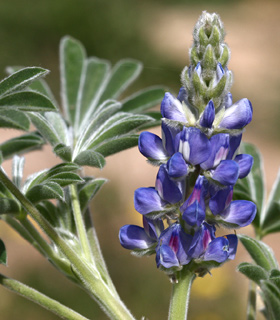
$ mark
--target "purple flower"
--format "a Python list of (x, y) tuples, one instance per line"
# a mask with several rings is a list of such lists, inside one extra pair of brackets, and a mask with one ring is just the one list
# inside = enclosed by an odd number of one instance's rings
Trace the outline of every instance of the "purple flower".
[(157, 267), (163, 267), (167, 269), (174, 267), (180, 267), (189, 263), (191, 259), (187, 253), (189, 249), (190, 244), (192, 240), (192, 237), (184, 232), (180, 224), (175, 223), (163, 231), (158, 241), (158, 245), (156, 249), (156, 257)]
[(159, 169), (156, 181), (156, 187), (154, 188), (151, 187), (147, 188), (140, 188), (135, 191), (134, 197), (134, 201), (135, 209), (140, 213), (144, 215), (151, 213), (155, 213), (158, 215), (162, 215), (171, 208), (172, 210), (172, 205), (178, 203), (182, 198), (182, 192), (180, 188), (178, 183), (172, 180), (168, 175), (166, 165), (161, 165)]
[(236, 161), (230, 160), (226, 160), (229, 150), (229, 141), (230, 137), (229, 134), (225, 134), (221, 133), (211, 137), (210, 142), (211, 148), (211, 152), (207, 160), (200, 164), (201, 168), (208, 172), (208, 176), (215, 181), (216, 181), (223, 185), (234, 185), (238, 179), (239, 171), (239, 167)]
[(190, 127), (184, 127), (181, 133), (180, 139), (179, 152), (181, 152), (186, 162), (194, 166), (200, 164), (206, 160), (210, 156), (211, 152), (211, 148), (210, 143), (208, 139), (205, 134), (201, 132), (198, 128)]
[(237, 102), (226, 109), (222, 119), (219, 125), (220, 128), (233, 129), (241, 129), (251, 122), (253, 112), (251, 103), (248, 99), (244, 98)]
[(126, 225), (121, 228), (119, 234), (119, 239), (121, 244), (124, 248), (132, 250), (137, 251), (141, 254), (141, 252), (146, 254), (147, 253), (151, 254), (151, 253), (155, 252), (155, 247), (158, 241), (158, 237), (164, 228), (163, 223), (161, 219), (153, 220), (147, 218), (143, 216), (143, 224), (144, 228), (134, 225)]
[(227, 235), (223, 237), (215, 238), (215, 227), (204, 222), (196, 232), (194, 236), (188, 253), (192, 258), (197, 259), (204, 261), (214, 261), (219, 263), (223, 263), (228, 259), (234, 259), (237, 247), (237, 237), (234, 235)]
[(181, 122), (186, 123), (188, 122), (186, 116), (183, 104), (171, 94), (168, 92), (166, 92), (161, 104), (161, 113), (164, 119), (165, 118)]
[(181, 207), (180, 209), (183, 214), (182, 216), (185, 221), (186, 221), (188, 225), (193, 226), (200, 226), (203, 221), (205, 218), (205, 206), (204, 199), (206, 195), (207, 191), (206, 182), (204, 177), (200, 175), (197, 179), (193, 190), (191, 194)]
[(148, 160), (155, 161), (159, 161), (160, 163), (164, 163), (178, 150), (179, 142), (179, 135), (177, 139), (176, 138), (177, 134), (179, 133), (179, 129), (169, 128), (163, 121), (162, 126), (162, 133), (163, 139), (152, 133), (146, 131), (141, 133), (139, 137), (138, 144), (139, 150), (144, 156), (148, 158)]

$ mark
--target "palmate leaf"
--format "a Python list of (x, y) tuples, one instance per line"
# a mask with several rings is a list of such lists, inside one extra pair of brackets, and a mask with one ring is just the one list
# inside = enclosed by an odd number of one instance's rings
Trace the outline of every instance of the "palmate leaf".
[(256, 147), (250, 144), (246, 143), (242, 143), (240, 150), (240, 153), (243, 153), (252, 155), (254, 159), (254, 163), (251, 171), (249, 175), (243, 179), (239, 179), (234, 188), (234, 193), (233, 197), (235, 200), (244, 199), (251, 200), (256, 204), (257, 208), (257, 213), (255, 218), (252, 224), (258, 229), (260, 226), (261, 216), (263, 212), (264, 202), (265, 196), (265, 189), (263, 171), (264, 173), (262, 158), (260, 153)]
[(101, 153), (90, 150), (85, 150), (78, 154), (78, 155), (74, 160), (75, 163), (81, 166), (90, 166), (100, 168), (100, 169), (104, 167), (106, 162), (106, 161), (102, 154)]
[(64, 198), (64, 193), (62, 188), (59, 184), (55, 182), (49, 181), (49, 182), (42, 184), (40, 184), (36, 185), (32, 188), (26, 193), (26, 197), (33, 203), (38, 203), (41, 201), (50, 199), (54, 199), (63, 200)]
[[(142, 63), (131, 59), (124, 59), (120, 61), (111, 69), (108, 61), (102, 60), (95, 57), (87, 58), (84, 48), (80, 42), (68, 36), (62, 39), (60, 47), (61, 75), (61, 92), (63, 109), (67, 119), (74, 128), (78, 137), (90, 121), (94, 118), (99, 106), (107, 100), (117, 99), (139, 75), (142, 69)], [(150, 88), (139, 92), (124, 101), (125, 109), (134, 109), (134, 113), (141, 113), (158, 104), (164, 94), (164, 90), (159, 88)]]

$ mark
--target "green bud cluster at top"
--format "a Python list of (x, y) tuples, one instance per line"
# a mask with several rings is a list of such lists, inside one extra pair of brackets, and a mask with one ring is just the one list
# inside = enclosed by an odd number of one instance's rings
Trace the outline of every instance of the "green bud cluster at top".
[[(230, 51), (228, 47), (224, 42), (225, 33), (222, 21), (216, 13), (210, 14), (204, 11), (195, 26), (193, 33), (194, 43), (190, 50), (190, 67), (185, 67), (182, 73), (182, 81), (188, 92), (188, 100), (191, 105), (198, 109), (201, 114), (208, 102), (212, 99), (216, 110), (221, 106), (226, 95), (229, 91), (232, 84), (232, 73), (226, 69), (230, 56)], [(223, 68), (224, 72), (223, 76), (217, 81), (217, 69), (219, 65)], [(201, 68), (201, 74), (195, 70), (200, 64)]]

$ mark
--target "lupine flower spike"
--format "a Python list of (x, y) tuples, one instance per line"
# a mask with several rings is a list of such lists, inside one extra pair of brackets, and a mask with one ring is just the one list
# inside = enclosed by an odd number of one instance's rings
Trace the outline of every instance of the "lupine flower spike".
[(152, 163), (160, 166), (154, 187), (140, 188), (135, 191), (135, 208), (143, 216), (144, 228), (130, 225), (122, 227), (119, 235), (122, 246), (144, 255), (155, 253), (157, 267), (169, 274), (174, 275), (185, 266), (191, 271), (203, 276), (213, 267), (217, 267), (230, 259), (234, 259), (237, 247), (237, 237), (235, 232), (216, 238), (216, 228), (222, 226), (231, 229), (235, 229), (249, 225), (256, 215), (256, 207), (254, 203), (244, 200), (232, 201), (233, 191), (235, 183), (248, 175), (253, 164), (253, 158), (248, 154), (237, 154), (244, 128), (252, 119), (252, 106), (249, 100), (245, 98), (233, 103), (230, 88), (232, 84), (232, 73), (227, 67), (230, 56), (230, 50), (224, 42), (225, 32), (219, 15), (203, 12), (194, 29), (194, 42), (190, 52), (190, 66), (184, 68), (181, 78), (183, 85), (177, 97), (167, 92), (163, 98), (161, 105), (162, 123), (162, 138), (149, 132), (143, 132), (139, 138), (139, 151)]

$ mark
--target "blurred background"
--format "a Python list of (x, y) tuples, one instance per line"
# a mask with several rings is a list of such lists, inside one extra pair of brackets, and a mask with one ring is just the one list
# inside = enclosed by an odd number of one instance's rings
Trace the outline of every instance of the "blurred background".
[[(280, 34), (280, 1), (228, 0), (74, 0), (11, 0), (0, 2), (0, 70), (1, 80), (5, 75), (5, 67), (10, 65), (39, 66), (52, 70), (46, 80), (59, 99), (59, 79), (58, 48), (61, 37), (67, 34), (79, 39), (85, 46), (89, 56), (96, 56), (110, 60), (113, 64), (122, 58), (129, 57), (143, 61), (144, 69), (138, 81), (130, 88), (130, 92), (150, 85), (163, 84), (176, 94), (180, 87), (180, 73), (184, 66), (189, 64), (188, 51), (192, 44), (192, 28), (203, 10), (219, 13), (225, 25), (227, 33), (226, 40), (233, 54), (228, 67), (234, 72), (234, 84), (232, 90), (234, 102), (246, 96), (251, 100), (254, 110), (254, 118), (244, 134), (244, 140), (256, 144), (263, 153), (268, 190), (272, 185), (280, 165), (280, 132), (279, 128), (280, 110), (280, 74), (279, 70)], [(110, 180), (95, 199), (92, 209), (98, 234), (109, 269), (121, 296), (138, 320), (144, 315), (151, 320), (161, 320), (167, 318), (171, 286), (166, 275), (156, 269), (154, 257), (139, 259), (131, 256), (118, 242), (118, 230), (123, 224), (141, 224), (141, 218), (133, 208), (133, 193), (136, 188), (154, 184), (157, 169), (148, 165), (136, 148), (107, 158), (107, 166), (102, 171), (88, 170), (89, 174), (106, 177)], [(65, 279), (31, 247), (0, 221), (0, 233), (7, 246), (8, 254), (8, 268), (0, 267), (0, 271), (38, 289), (75, 309), (91, 319), (100, 320), (107, 319), (98, 306), (77, 288)], [(190, 320), (218, 320), (245, 319), (248, 280), (234, 271), (240, 261), (250, 261), (240, 244), (236, 259), (202, 279), (196, 279), (191, 297)], [(42, 308), (11, 293), (0, 287), (0, 320), (53, 320), (58, 318)], [(29, 153), (26, 158), (26, 175), (51, 166), (59, 162), (46, 146), (42, 152)], [(271, 245), (280, 261), (279, 235), (265, 237), (266, 242)], [(1, 130), (0, 142), (19, 133), (9, 130)], [(5, 169), (10, 171), (10, 163), (6, 162)], [(252, 233), (251, 229), (247, 228), (241, 232)]]

